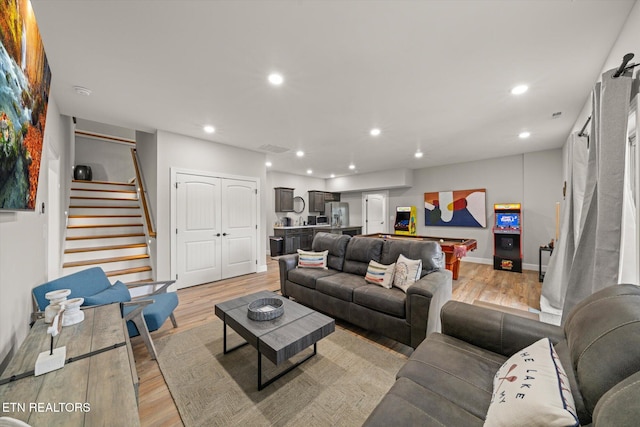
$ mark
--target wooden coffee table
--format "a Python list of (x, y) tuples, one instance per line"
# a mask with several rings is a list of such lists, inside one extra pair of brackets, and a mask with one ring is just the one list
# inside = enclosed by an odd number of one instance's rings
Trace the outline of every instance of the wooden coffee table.
[[(224, 323), (224, 355), (247, 344), (251, 345), (258, 350), (258, 390), (261, 390), (306, 361), (317, 353), (317, 342), (331, 333), (335, 331), (335, 320), (309, 308), (268, 291), (262, 291), (215, 305), (215, 313)], [(259, 298), (277, 298), (282, 300), (284, 305), (284, 314), (275, 319), (266, 321), (253, 321), (247, 315), (248, 305)], [(277, 366), (312, 345), (314, 346), (313, 353), (265, 382), (262, 381), (262, 359), (263, 355)], [(244, 338), (247, 342), (227, 350), (227, 325)]]

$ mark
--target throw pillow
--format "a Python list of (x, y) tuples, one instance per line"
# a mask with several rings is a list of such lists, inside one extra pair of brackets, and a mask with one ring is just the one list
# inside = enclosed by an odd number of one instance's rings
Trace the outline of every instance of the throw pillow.
[(365, 280), (369, 283), (375, 284), (383, 287), (389, 289), (392, 287), (393, 280), (395, 272), (395, 263), (388, 265), (381, 264), (373, 260), (371, 260), (368, 267), (367, 272), (365, 276)]
[(113, 285), (94, 295), (84, 297), (84, 301), (83, 306), (88, 306), (109, 304), (117, 302), (127, 302), (131, 301), (131, 297), (129, 290), (125, 284), (117, 280)]
[(393, 286), (398, 287), (406, 293), (408, 288), (420, 278), (422, 267), (422, 260), (412, 260), (400, 254), (396, 263), (395, 272), (395, 277), (393, 282)]
[(328, 250), (320, 252), (314, 252), (306, 251), (299, 249), (297, 251), (299, 256), (297, 266), (300, 268), (318, 268), (327, 269), (327, 264)]
[(494, 377), (492, 398), (484, 426), (542, 426), (546, 427), (557, 426), (578, 426), (579, 422), (576, 413), (575, 404), (570, 389), (569, 380), (549, 339), (544, 338), (515, 354), (504, 363)]

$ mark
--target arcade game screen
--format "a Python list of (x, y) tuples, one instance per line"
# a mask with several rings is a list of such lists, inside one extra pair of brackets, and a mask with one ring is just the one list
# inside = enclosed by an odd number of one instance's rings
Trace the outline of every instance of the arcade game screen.
[(520, 215), (516, 213), (496, 213), (496, 227), (502, 229), (520, 229)]

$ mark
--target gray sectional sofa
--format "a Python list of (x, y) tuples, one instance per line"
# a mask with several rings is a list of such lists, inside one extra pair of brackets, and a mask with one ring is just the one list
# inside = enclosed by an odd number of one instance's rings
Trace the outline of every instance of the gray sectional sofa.
[[(428, 426), (482, 426), (489, 408), (493, 389), (494, 375), (507, 359), (541, 338), (549, 338), (566, 374), (579, 425), (605, 426), (609, 427), (638, 426), (640, 417), (640, 287), (633, 285), (615, 285), (593, 294), (574, 307), (562, 327), (455, 301), (446, 303), (442, 311), (442, 333), (430, 334), (415, 351), (398, 373), (396, 382), (365, 422), (365, 426), (413, 425)], [(498, 379), (514, 381), (525, 396), (531, 390), (520, 385), (517, 378), (506, 377)], [(522, 419), (526, 414), (521, 411), (508, 425), (522, 425)], [(540, 419), (544, 410), (533, 405), (535, 418)]]
[[(373, 331), (415, 348), (423, 341), (428, 333), (440, 330), (440, 309), (452, 296), (452, 273), (444, 268), (444, 255), (438, 242), (418, 241), (386, 240), (370, 237), (351, 236), (317, 232), (312, 243), (312, 251), (328, 251), (327, 269), (297, 268), (298, 254), (285, 255), (279, 259), (281, 294), (286, 297), (293, 297), (296, 301), (332, 316), (349, 322), (360, 327)], [(365, 282), (365, 276), (371, 259), (386, 265), (396, 262), (400, 253), (410, 259), (422, 259), (422, 277), (407, 289), (407, 293), (396, 287), (389, 289)]]

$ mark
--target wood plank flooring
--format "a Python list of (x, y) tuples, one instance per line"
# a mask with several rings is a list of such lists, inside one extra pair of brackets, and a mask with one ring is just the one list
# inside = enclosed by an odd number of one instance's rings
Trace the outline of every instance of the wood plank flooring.
[[(453, 282), (453, 299), (469, 303), (476, 301), (499, 305), (526, 311), (530, 308), (539, 309), (541, 285), (538, 281), (538, 274), (534, 270), (517, 273), (493, 270), (491, 265), (476, 264), (462, 262), (459, 279)], [(175, 312), (178, 328), (174, 329), (169, 321), (161, 329), (151, 334), (154, 339), (201, 325), (215, 318), (213, 308), (216, 303), (261, 290), (279, 290), (279, 274), (277, 261), (269, 259), (267, 263), (267, 272), (248, 275), (183, 289), (178, 291), (180, 303)], [(182, 426), (181, 419), (156, 361), (151, 360), (141, 338), (136, 336), (132, 341), (137, 370), (140, 378), (139, 399), (139, 413), (142, 426)], [(409, 347), (389, 339), (342, 322), (336, 323), (352, 333), (370, 340), (388, 350), (408, 356), (412, 352)]]

